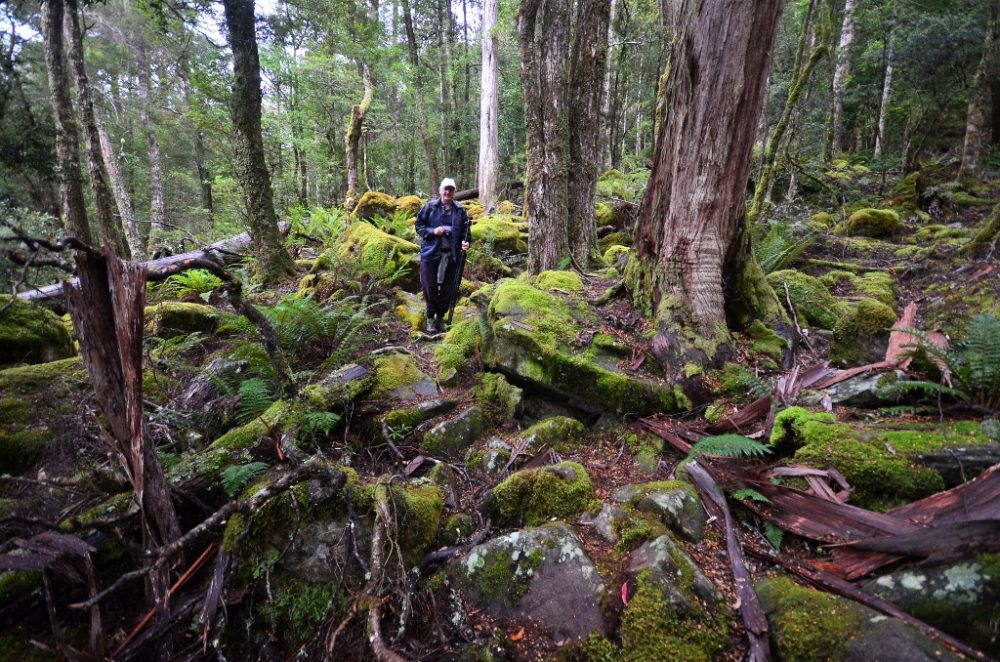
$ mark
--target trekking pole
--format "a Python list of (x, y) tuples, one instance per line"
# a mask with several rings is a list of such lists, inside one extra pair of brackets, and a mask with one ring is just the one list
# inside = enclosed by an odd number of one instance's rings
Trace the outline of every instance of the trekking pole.
[(452, 322), (455, 306), (460, 295), (460, 287), (466, 261), (466, 251), (461, 249), (459, 262), (456, 269), (456, 275), (454, 283), (454, 292), (447, 318), (447, 324), (450, 326)]

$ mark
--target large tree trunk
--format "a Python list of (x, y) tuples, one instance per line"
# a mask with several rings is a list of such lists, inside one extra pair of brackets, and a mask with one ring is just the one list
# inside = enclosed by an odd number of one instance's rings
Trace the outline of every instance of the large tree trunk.
[(139, 105), (139, 118), (146, 141), (150, 183), (150, 209), (147, 253), (154, 256), (163, 251), (166, 239), (164, 178), (161, 152), (151, 114), (151, 75), (147, 44), (141, 26), (137, 22), (134, 26), (134, 43), (136, 58)]
[(893, 31), (890, 27), (885, 38), (885, 58), (883, 82), (874, 152), (874, 158), (877, 160), (881, 158), (884, 150), (885, 142), (885, 134), (892, 83), (894, 63)]
[(637, 258), (628, 266), (628, 279), (637, 304), (656, 316), (658, 335), (653, 352), (671, 371), (687, 361), (719, 360), (719, 347), (728, 340), (727, 322), (739, 327), (748, 323), (753, 315), (772, 323), (783, 318), (779, 303), (751, 257), (745, 210), (746, 187), (764, 83), (768, 73), (782, 0), (685, 0), (680, 8), (678, 32), (665, 91), (667, 112), (663, 117), (654, 150), (653, 167), (637, 220)]
[(497, 59), (498, 39), (495, 33), (499, 9), (499, 0), (484, 0), (482, 19), (482, 53), (479, 149), (477, 182), (480, 202), (487, 211), (495, 205), (497, 194), (499, 159), (498, 136), (499, 126), (498, 63)]
[(70, 57), (75, 73), (78, 109), (83, 122), (83, 131), (87, 157), (89, 177), (93, 196), (94, 209), (103, 242), (112, 248), (116, 254), (127, 260), (131, 257), (129, 247), (125, 241), (120, 221), (114, 217), (112, 206), (112, 197), (108, 182), (108, 176), (102, 155), (96, 119), (84, 57), (83, 37), (79, 17), (79, 11), (76, 0), (67, 0), (64, 21), (65, 29), (70, 41)]
[(345, 206), (348, 210), (352, 210), (358, 199), (357, 183), (358, 179), (358, 155), (360, 139), (364, 120), (373, 100), (374, 88), (370, 69), (366, 62), (361, 62), (360, 66), (364, 90), (363, 97), (360, 103), (353, 106), (345, 137), (347, 180), (347, 190), (345, 200)]
[(418, 55), (418, 48), (414, 31), (410, 6), (408, 0), (402, 0), (402, 7), (410, 64), (412, 71), (419, 130), (424, 149), (431, 182), (430, 190), (435, 191), (439, 181), (439, 173), (434, 144), (428, 126), (424, 105), (422, 80)]
[(568, 180), (568, 233), (570, 251), (577, 263), (583, 267), (591, 261), (591, 251), (597, 247), (594, 200), (599, 173), (601, 134), (600, 125), (604, 76), (606, 68), (608, 45), (608, 28), (610, 17), (610, 0), (578, 0), (575, 26), (575, 39), (572, 54), (572, 74), (569, 105), (570, 122), (570, 166)]
[(981, 160), (983, 153), (983, 135), (986, 130), (986, 115), (990, 104), (989, 71), (997, 66), (995, 61), (998, 57), (998, 40), (1000, 36), (1000, 13), (997, 7), (998, 2), (990, 2), (989, 21), (986, 32), (982, 56), (974, 76), (970, 92), (959, 177), (960, 181), (978, 179), (982, 174)]
[(260, 68), (255, 29), (253, 0), (223, 0), (228, 37), (234, 58), (234, 87), (230, 106), (235, 132), (235, 171), (246, 201), (247, 220), (260, 276), (267, 282), (272, 282), (293, 271), (292, 259), (284, 248), (275, 213), (270, 175), (266, 167), (261, 129), (261, 103)]
[(569, 255), (567, 181), (569, 162), (569, 110), (567, 106), (569, 96), (567, 63), (570, 46), (570, 9), (568, 0), (523, 0), (518, 15), (518, 38), (521, 60), (520, 75), (524, 97), (526, 134), (525, 209), (529, 225), (529, 251), (528, 268), (533, 273), (554, 268)]
[(844, 10), (832, 86), (832, 155), (835, 156), (844, 150), (844, 130), (843, 101), (846, 90), (847, 79), (850, 71), (850, 49), (853, 37), (855, 0), (845, 0)]

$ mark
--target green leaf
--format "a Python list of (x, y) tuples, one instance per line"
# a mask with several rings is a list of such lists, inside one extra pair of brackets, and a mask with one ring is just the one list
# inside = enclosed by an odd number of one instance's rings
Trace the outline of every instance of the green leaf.
[(784, 536), (784, 531), (772, 523), (770, 522), (765, 522), (764, 527), (764, 532), (765, 536), (773, 547), (778, 551), (780, 551)]
[(247, 483), (258, 475), (270, 465), (263, 462), (254, 462), (248, 464), (231, 466), (222, 471), (220, 478), (223, 488), (229, 497), (234, 497)]
[(730, 496), (735, 499), (740, 500), (744, 500), (748, 499), (762, 503), (772, 503), (767, 497), (756, 490), (751, 488), (744, 488), (733, 492)]
[(747, 458), (762, 457), (772, 452), (769, 447), (743, 436), (734, 434), (725, 434), (706, 437), (693, 445), (688, 457), (696, 457), (702, 455), (710, 455), (739, 458)]

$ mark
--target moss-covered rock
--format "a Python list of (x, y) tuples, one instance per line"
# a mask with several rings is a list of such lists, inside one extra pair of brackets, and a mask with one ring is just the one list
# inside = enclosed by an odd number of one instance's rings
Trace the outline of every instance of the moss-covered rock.
[(344, 234), (340, 245), (330, 249), (317, 259), (313, 269), (315, 273), (325, 269), (332, 265), (350, 261), (371, 275), (386, 279), (387, 285), (397, 285), (405, 289), (415, 291), (419, 288), (419, 246), (405, 239), (388, 234), (368, 223), (358, 222), (350, 225)]
[(474, 244), (482, 246), (492, 246), (494, 251), (503, 251), (517, 253), (527, 252), (527, 223), (519, 218), (503, 214), (494, 214), (479, 217), (472, 222), (470, 230)]
[(911, 429), (895, 430), (878, 423), (868, 426), (838, 423), (831, 413), (811, 411), (800, 407), (791, 407), (777, 414), (770, 442), (778, 454), (792, 454), (792, 461), (820, 468), (833, 466), (843, 474), (854, 490), (850, 501), (856, 505), (877, 510), (881, 510), (930, 495), (945, 488), (944, 479), (935, 470), (919, 465), (918, 455), (932, 451), (988, 443), (990, 439), (975, 422), (957, 422), (941, 425), (915, 426)]
[(429, 454), (441, 456), (450, 456), (459, 454), (486, 431), (487, 420), (480, 408), (474, 405), (463, 410), (453, 417), (438, 424), (426, 432), (421, 443), (421, 448)]
[(452, 325), (442, 339), (441, 343), (435, 348), (435, 359), (439, 367), (438, 379), (445, 383), (464, 365), (475, 355), (480, 346), (481, 338), (481, 321), (473, 308), (463, 307), (462, 311), (456, 310), (458, 321)]
[(352, 218), (356, 220), (366, 220), (378, 216), (390, 218), (397, 209), (397, 201), (390, 195), (382, 192), (374, 191), (366, 191), (358, 201), (352, 212)]
[(146, 309), (146, 333), (158, 337), (165, 338), (197, 332), (208, 334), (213, 333), (223, 319), (227, 316), (214, 307), (203, 304), (175, 301), (165, 301)]
[(375, 384), (372, 395), (375, 398), (391, 398), (406, 400), (418, 397), (433, 397), (437, 395), (437, 385), (432, 379), (422, 372), (414, 356), (399, 351), (380, 355), (374, 360)]
[(881, 271), (865, 272), (860, 278), (856, 278), (852, 281), (855, 291), (859, 294), (878, 301), (894, 310), (897, 306), (897, 282), (892, 274)]
[(878, 237), (888, 237), (894, 234), (900, 225), (900, 217), (896, 211), (889, 209), (882, 209), (866, 208), (853, 212), (848, 219), (845, 230), (849, 236)]
[(414, 216), (420, 211), (424, 203), (420, 197), (415, 195), (400, 196), (396, 201), (396, 210)]
[(505, 376), (499, 373), (483, 373), (480, 377), (480, 383), (475, 392), (477, 400), (486, 405), (498, 408), (502, 419), (499, 423), (505, 422), (518, 414), (521, 406), (523, 390), (509, 383)]
[(570, 518), (578, 515), (591, 506), (594, 494), (589, 475), (580, 464), (573, 462), (563, 462), (558, 464), (534, 469), (526, 469), (513, 474), (493, 489), (488, 498), (485, 507), (500, 525), (538, 525), (554, 518)]
[(576, 271), (543, 271), (532, 279), (529, 279), (537, 288), (552, 291), (553, 290), (572, 293), (582, 291), (583, 285), (581, 276)]
[(409, 326), (412, 333), (415, 334), (423, 331), (426, 320), (426, 307), (421, 293), (412, 293), (401, 290), (397, 290), (395, 294), (395, 299), (397, 304), (394, 310), (396, 317)]
[(924, 186), (921, 172), (917, 171), (908, 174), (904, 177), (891, 189), (889, 199), (889, 205), (900, 209), (910, 213), (915, 213), (919, 208), (920, 196)]
[(750, 349), (756, 354), (770, 360), (768, 366), (776, 369), (782, 364), (784, 357), (790, 350), (790, 345), (788, 341), (766, 325), (760, 320), (754, 320), (746, 330), (745, 335), (751, 340)]
[(506, 373), (600, 409), (640, 413), (675, 410), (679, 404), (673, 388), (650, 378), (623, 372), (619, 367), (622, 358), (603, 344), (593, 342), (584, 350), (574, 346), (580, 333), (598, 322), (595, 314), (579, 297), (542, 290), (521, 279), (506, 279), (480, 291), (472, 298), (483, 314), (482, 360), (488, 368)]
[(366, 368), (357, 364), (349, 364), (339, 368), (313, 384), (306, 386), (303, 390), (303, 395), (307, 403), (315, 410), (339, 412), (346, 408), (349, 404), (369, 391), (374, 383), (374, 378), (371, 372)]
[(674, 480), (632, 484), (619, 487), (613, 495), (613, 499), (620, 503), (631, 505), (641, 512), (654, 516), (664, 524), (691, 541), (696, 542), (702, 538), (707, 521), (707, 516), (695, 489), (687, 482)]
[(631, 253), (632, 249), (626, 246), (616, 245), (612, 245), (605, 250), (602, 257), (605, 264), (610, 266), (615, 265), (622, 256), (627, 256)]
[(807, 275), (795, 270), (782, 270), (767, 274), (767, 282), (779, 293), (779, 299), (784, 300), (784, 285), (787, 284), (790, 298), (800, 322), (825, 329), (833, 329), (842, 311), (842, 307), (820, 279)]
[(605, 226), (612, 225), (614, 221), (614, 209), (611, 203), (603, 202), (598, 202), (595, 206), (595, 223), (598, 228)]
[(0, 295), (0, 309), (4, 309), (0, 316), (0, 366), (18, 363), (41, 363), (72, 357), (75, 353), (70, 335), (58, 316), (46, 309), (20, 299), (9, 305), (10, 295)]
[(562, 416), (553, 416), (538, 422), (523, 431), (524, 448), (529, 448), (536, 451), (547, 444), (561, 454), (569, 453), (578, 448), (582, 444), (585, 431), (584, 425), (578, 420)]
[(835, 324), (830, 354), (831, 363), (843, 367), (850, 367), (880, 361), (884, 357), (888, 344), (889, 333), (898, 319), (892, 308), (881, 302), (874, 299), (865, 298), (859, 301), (853, 310), (840, 317)]
[(787, 578), (775, 577), (759, 581), (755, 587), (767, 616), (771, 641), (778, 658), (787, 662), (826, 661), (861, 662), (874, 659), (885, 660), (909, 660), (925, 662), (956, 659), (950, 652), (915, 629), (844, 598), (810, 588), (799, 586)]

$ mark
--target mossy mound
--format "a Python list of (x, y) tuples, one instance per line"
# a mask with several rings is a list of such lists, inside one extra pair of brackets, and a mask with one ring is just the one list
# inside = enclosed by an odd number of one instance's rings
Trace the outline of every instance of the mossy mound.
[(583, 424), (578, 420), (563, 416), (554, 416), (540, 421), (523, 431), (522, 436), (525, 441), (526, 446), (536, 451), (547, 444), (560, 453), (568, 453), (579, 447), (582, 443), (586, 430)]
[(481, 217), (485, 213), (485, 209), (481, 203), (477, 200), (473, 200), (469, 201), (463, 202), (463, 206), (466, 210), (467, 214), (470, 219), (474, 220)]
[(850, 367), (878, 361), (883, 358), (888, 345), (889, 334), (897, 320), (896, 314), (889, 306), (877, 300), (868, 298), (860, 300), (853, 310), (841, 316), (834, 326), (833, 341), (830, 353), (830, 362), (842, 367)]
[(17, 300), (11, 305), (9, 295), (0, 295), (0, 309), (4, 309), (0, 316), (0, 366), (19, 363), (42, 363), (67, 358), (75, 354), (73, 343), (69, 333), (58, 316), (46, 309), (25, 301)]
[(900, 217), (896, 211), (889, 209), (882, 209), (866, 208), (853, 212), (848, 219), (845, 229), (849, 236), (857, 236), (879, 238), (888, 237), (894, 234), (900, 225)]
[(368, 191), (362, 195), (352, 212), (352, 219), (359, 220), (365, 220), (370, 219), (376, 216), (391, 218), (397, 207), (397, 201), (390, 195), (382, 192), (372, 191)]
[(795, 270), (780, 270), (767, 275), (768, 282), (779, 295), (779, 299), (784, 301), (784, 285), (787, 284), (790, 298), (800, 322), (826, 329), (833, 329), (842, 312), (842, 307), (836, 298), (832, 296), (827, 288), (819, 278), (807, 275)]
[(904, 177), (894, 186), (890, 192), (889, 201), (889, 206), (901, 209), (907, 212), (914, 213), (919, 209), (920, 195), (923, 189), (923, 185), (921, 172), (917, 171), (909, 174)]
[(957, 422), (939, 426), (929, 424), (905, 430), (894, 430), (878, 423), (866, 427), (837, 422), (833, 415), (825, 412), (815, 412), (799, 407), (791, 407), (777, 414), (770, 442), (779, 454), (792, 455), (793, 462), (821, 468), (833, 466), (843, 474), (854, 490), (850, 501), (856, 505), (876, 510), (885, 510), (898, 504), (916, 500), (945, 489), (945, 481), (935, 470), (919, 465), (917, 454), (989, 442), (988, 438), (976, 422)]
[(420, 211), (424, 203), (420, 197), (415, 195), (409, 195), (398, 198), (396, 201), (396, 210), (414, 216)]
[(598, 239), (598, 247), (601, 252), (606, 253), (612, 246), (620, 246), (631, 247), (633, 243), (632, 237), (629, 233), (622, 231), (616, 231), (608, 234)]
[(632, 249), (626, 246), (616, 245), (612, 245), (604, 251), (602, 258), (606, 265), (614, 265), (619, 259), (623, 255), (627, 256), (631, 251)]
[(425, 434), (421, 443), (421, 448), (427, 453), (440, 456), (449, 456), (458, 455), (471, 444), (486, 430), (488, 421), (479, 407), (474, 405), (464, 410), (454, 417), (437, 424)]
[(519, 218), (501, 214), (494, 214), (479, 217), (473, 221), (470, 228), (473, 243), (481, 247), (491, 247), (495, 250), (517, 253), (527, 253), (527, 223)]
[(358, 222), (350, 225), (344, 235), (340, 246), (330, 249), (333, 253), (329, 257), (325, 253), (317, 259), (314, 270), (326, 269), (332, 264), (347, 261), (356, 262), (362, 270), (375, 276), (385, 278), (388, 285), (397, 285), (405, 289), (415, 291), (419, 288), (419, 246), (405, 239), (388, 234), (368, 223)]
[[(464, 365), (474, 356), (480, 345), (481, 338), (480, 321), (478, 316), (471, 316), (473, 311), (467, 309), (460, 312), (462, 317), (466, 318), (453, 324), (442, 339), (442, 343), (435, 348), (435, 359), (439, 367), (438, 378), (445, 383)], [(466, 316), (467, 311), (471, 315)]]
[(412, 293), (401, 290), (397, 290), (395, 294), (395, 299), (397, 304), (394, 310), (396, 317), (405, 323), (410, 327), (412, 333), (416, 334), (423, 331), (426, 319), (426, 307), (421, 293)]
[(558, 464), (535, 469), (526, 469), (513, 474), (493, 489), (487, 501), (486, 507), (496, 518), (496, 522), (501, 525), (519, 525), (536, 526), (554, 518), (570, 518), (578, 515), (590, 507), (594, 498), (594, 491), (588, 474), (581, 464), (573, 462), (563, 462)]
[(598, 202), (595, 206), (595, 222), (597, 227), (612, 225), (614, 220), (614, 208), (610, 203), (604, 202)]
[(553, 290), (569, 293), (580, 292), (583, 288), (583, 282), (580, 274), (574, 271), (544, 271), (533, 278), (528, 278), (529, 282), (533, 282), (534, 286), (538, 288), (552, 291)]
[(475, 393), (477, 400), (484, 404), (498, 408), (501, 412), (503, 419), (513, 418), (520, 410), (523, 390), (510, 384), (504, 375), (497, 373), (483, 373), (480, 378), (480, 385), (476, 388)]
[(861, 277), (852, 280), (855, 291), (859, 294), (876, 300), (894, 310), (897, 306), (897, 283), (895, 277), (889, 273), (880, 271), (865, 272)]
[(196, 332), (211, 334), (216, 330), (223, 319), (229, 316), (209, 305), (176, 301), (165, 301), (146, 309), (146, 334), (162, 338), (167, 338)]
[(412, 355), (399, 352), (394, 352), (377, 356), (373, 363), (375, 375), (375, 387), (372, 393), (372, 398), (391, 398), (405, 400), (421, 397), (433, 397), (437, 395), (437, 388), (435, 383), (425, 374), (421, 370), (416, 360)]
[(760, 320), (754, 320), (744, 333), (750, 340), (750, 349), (759, 356), (764, 357), (766, 367), (776, 369), (781, 365), (784, 356), (789, 349), (789, 342), (772, 329), (768, 327)]
[(597, 325), (596, 314), (578, 297), (542, 290), (521, 279), (505, 279), (476, 293), (473, 299), (483, 314), (482, 337), (482, 362), (490, 369), (506, 373), (577, 400), (593, 408), (623, 412), (648, 413), (654, 411), (675, 411), (678, 407), (678, 398), (673, 389), (651, 379), (624, 373), (618, 367), (622, 358), (615, 347), (594, 341), (586, 348), (573, 347), (580, 333)]

